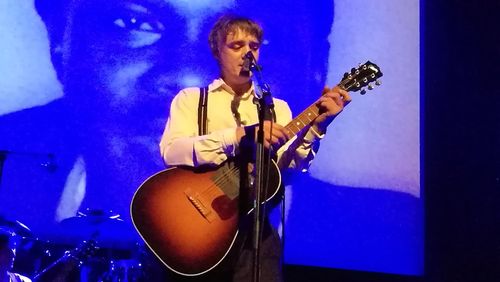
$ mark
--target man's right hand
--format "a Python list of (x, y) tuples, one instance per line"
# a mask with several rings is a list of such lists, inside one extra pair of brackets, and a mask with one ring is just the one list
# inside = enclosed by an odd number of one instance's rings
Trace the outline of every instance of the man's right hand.
[[(264, 147), (268, 148), (271, 146), (276, 150), (283, 145), (289, 140), (289, 133), (286, 128), (278, 124), (274, 123), (270, 121), (264, 121), (264, 129), (263, 127), (264, 135)], [(254, 131), (255, 141), (257, 141), (259, 126), (257, 125), (253, 125), (245, 127), (237, 127), (236, 134), (238, 142), (241, 142), (241, 139), (247, 134), (245, 129), (249, 130), (253, 129)]]

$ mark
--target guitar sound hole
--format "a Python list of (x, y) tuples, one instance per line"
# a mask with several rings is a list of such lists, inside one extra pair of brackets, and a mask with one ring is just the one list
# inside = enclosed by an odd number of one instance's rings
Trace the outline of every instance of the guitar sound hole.
[(224, 195), (221, 195), (213, 200), (211, 207), (212, 205), (212, 207), (222, 220), (226, 220), (230, 218), (236, 214), (237, 213), (238, 203), (237, 204), (238, 198), (236, 198), (232, 200), (228, 197)]

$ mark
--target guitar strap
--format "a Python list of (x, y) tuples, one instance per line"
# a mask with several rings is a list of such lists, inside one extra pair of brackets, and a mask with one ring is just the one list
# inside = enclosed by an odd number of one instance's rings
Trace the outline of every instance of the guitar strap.
[(207, 123), (207, 116), (208, 94), (208, 87), (207, 87), (200, 88), (199, 102), (198, 107), (198, 126), (199, 136), (208, 134)]

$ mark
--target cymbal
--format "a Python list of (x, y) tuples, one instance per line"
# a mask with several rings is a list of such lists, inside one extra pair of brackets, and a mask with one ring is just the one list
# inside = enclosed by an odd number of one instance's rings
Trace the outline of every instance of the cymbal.
[(61, 234), (68, 239), (71, 238), (75, 239), (79, 241), (86, 240), (94, 240), (98, 242), (100, 246), (107, 245), (118, 245), (138, 240), (137, 235), (131, 223), (132, 222), (127, 222), (120, 218), (120, 216), (111, 212), (94, 211), (96, 210), (84, 213), (79, 212), (77, 216), (72, 217), (62, 220), (59, 225), (61, 229)]
[(0, 215), (0, 230), (3, 231), (9, 232), (22, 237), (32, 237), (32, 232), (29, 227), (28, 227), (24, 224), (18, 220), (10, 219), (2, 215)]

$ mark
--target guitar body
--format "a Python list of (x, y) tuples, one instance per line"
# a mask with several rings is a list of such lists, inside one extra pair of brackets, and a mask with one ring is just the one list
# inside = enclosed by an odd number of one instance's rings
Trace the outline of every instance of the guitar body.
[[(131, 214), (133, 223), (147, 245), (166, 266), (176, 273), (187, 276), (194, 276), (202, 274), (214, 268), (227, 256), (237, 237), (239, 220), (240, 216), (252, 211), (240, 210), (239, 186), (236, 186), (236, 195), (230, 186), (238, 185), (240, 180), (228, 179), (228, 171), (234, 176), (239, 173), (235, 169), (229, 170), (220, 169), (204, 171), (196, 171), (185, 168), (172, 168), (160, 172), (147, 179), (136, 192), (131, 202)], [(265, 198), (269, 200), (277, 194), (280, 186), (279, 171), (274, 162), (270, 174), (271, 179), (277, 179), (273, 185), (269, 185), (268, 192)]]

